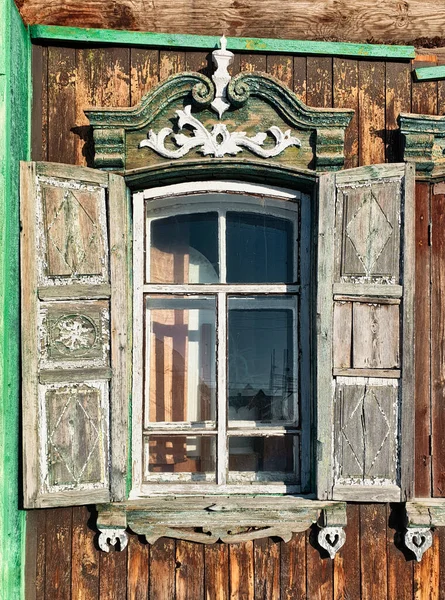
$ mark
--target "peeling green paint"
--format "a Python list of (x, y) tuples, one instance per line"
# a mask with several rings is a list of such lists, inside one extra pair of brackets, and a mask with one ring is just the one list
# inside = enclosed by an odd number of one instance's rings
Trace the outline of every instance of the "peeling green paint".
[(434, 67), (427, 67), (419, 68), (414, 70), (414, 76), (417, 81), (431, 81), (445, 79), (445, 66), (436, 66)]
[[(219, 47), (219, 36), (206, 36), (182, 34), (172, 34), (145, 32), (140, 32), (53, 26), (34, 25), (30, 27), (31, 38), (37, 41), (50, 40), (62, 42), (77, 42), (134, 46), (183, 48), (212, 50)], [(372, 58), (409, 59), (415, 57), (415, 50), (413, 46), (406, 46), (350, 43), (250, 38), (229, 37), (227, 41), (228, 49), (238, 51), (277, 53), (347, 56), (358, 56)]]
[(24, 563), (25, 511), (19, 509), (20, 497), (19, 476), (19, 392), (20, 386), (19, 346), (19, 161), (29, 159), (30, 101), (30, 40), (28, 31), (23, 24), (13, 0), (0, 0), (0, 127), (2, 133), (0, 137), (0, 550), (0, 600), (19, 600), (24, 597)]

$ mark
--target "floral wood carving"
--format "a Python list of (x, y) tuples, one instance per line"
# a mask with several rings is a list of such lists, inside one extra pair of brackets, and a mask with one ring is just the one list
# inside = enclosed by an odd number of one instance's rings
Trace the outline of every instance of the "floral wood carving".
[[(157, 134), (150, 129), (148, 139), (141, 141), (139, 147), (149, 147), (162, 156), (168, 158), (181, 158), (194, 148), (200, 147), (203, 155), (212, 155), (216, 157), (223, 157), (227, 154), (234, 155), (242, 151), (244, 147), (263, 158), (270, 158), (276, 156), (289, 146), (301, 146), (300, 140), (292, 135), (290, 129), (283, 133), (279, 127), (273, 126), (265, 133), (261, 132), (250, 138), (243, 132), (236, 131), (231, 133), (225, 124), (218, 123), (214, 125), (210, 133), (202, 123), (191, 114), (192, 106), (188, 105), (184, 110), (177, 110), (179, 130), (188, 125), (193, 128), (193, 136), (188, 136), (181, 133), (172, 136), (179, 148), (170, 150), (165, 146), (165, 139), (174, 132), (171, 128), (164, 128)], [(268, 136), (269, 132), (275, 139), (275, 146), (271, 148), (264, 148), (263, 146)]]

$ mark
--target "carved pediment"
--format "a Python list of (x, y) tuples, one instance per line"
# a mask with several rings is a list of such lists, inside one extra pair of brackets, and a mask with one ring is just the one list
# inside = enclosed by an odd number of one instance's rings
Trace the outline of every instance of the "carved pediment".
[(152, 90), (136, 107), (124, 109), (90, 109), (85, 112), (94, 130), (95, 154), (95, 166), (102, 169), (131, 171), (160, 165), (173, 161), (210, 161), (215, 158), (228, 158), (238, 156), (243, 159), (259, 161), (266, 159), (286, 166), (320, 171), (340, 169), (344, 162), (344, 132), (352, 117), (354, 111), (339, 109), (314, 109), (303, 104), (293, 92), (276, 79), (264, 73), (243, 72), (232, 78), (227, 69), (233, 59), (233, 54), (225, 49), (225, 38), (221, 38), (221, 49), (213, 52), (213, 59), (217, 68), (211, 79), (201, 74), (186, 72), (172, 76)]

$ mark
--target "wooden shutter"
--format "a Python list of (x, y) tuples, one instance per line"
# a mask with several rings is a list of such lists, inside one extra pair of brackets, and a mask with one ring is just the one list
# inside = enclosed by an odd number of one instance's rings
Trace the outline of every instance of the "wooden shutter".
[(22, 391), (25, 508), (72, 505), (124, 499), (127, 455), (127, 415), (129, 376), (127, 364), (128, 294), (126, 189), (123, 178), (91, 169), (50, 163), (22, 163), (21, 180)]
[(317, 296), (317, 448), (318, 454), (317, 471), (318, 497), (349, 500), (388, 501), (405, 500), (412, 495), (413, 476), (414, 366), (413, 300), (414, 288), (414, 171), (411, 165), (389, 164), (358, 168), (321, 176), (319, 184), (319, 210)]

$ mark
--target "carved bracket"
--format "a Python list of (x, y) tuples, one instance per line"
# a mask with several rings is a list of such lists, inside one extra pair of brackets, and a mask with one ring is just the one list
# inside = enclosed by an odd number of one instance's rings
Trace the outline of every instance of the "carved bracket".
[(445, 526), (445, 503), (443, 499), (420, 499), (406, 503), (406, 530), (404, 538), (406, 547), (413, 552), (418, 562), (422, 559), (423, 555), (432, 545), (433, 540), (432, 533), (432, 528)]
[(320, 530), (318, 536), (318, 542), (328, 553), (332, 560), (344, 544), (346, 540), (346, 534), (344, 528), (347, 522), (346, 509), (346, 504), (337, 504), (323, 509), (319, 521)]
[[(98, 543), (101, 550), (108, 553), (112, 546), (121, 551), (125, 549), (128, 543), (128, 535), (124, 529), (118, 528), (105, 528), (100, 530), (100, 535), (99, 533)], [(120, 546), (117, 548), (117, 544)]]
[(428, 549), (432, 546), (432, 534), (430, 528), (411, 528), (411, 527), (406, 530), (405, 537), (405, 544), (407, 548), (413, 552), (416, 557), (417, 562), (420, 562), (424, 553)]
[(404, 138), (404, 152), (403, 159), (408, 162), (414, 162), (416, 166), (416, 174), (418, 178), (428, 179), (432, 177), (440, 177), (445, 175), (445, 116), (436, 116), (406, 113), (402, 113), (399, 117), (399, 122), (400, 130)]

